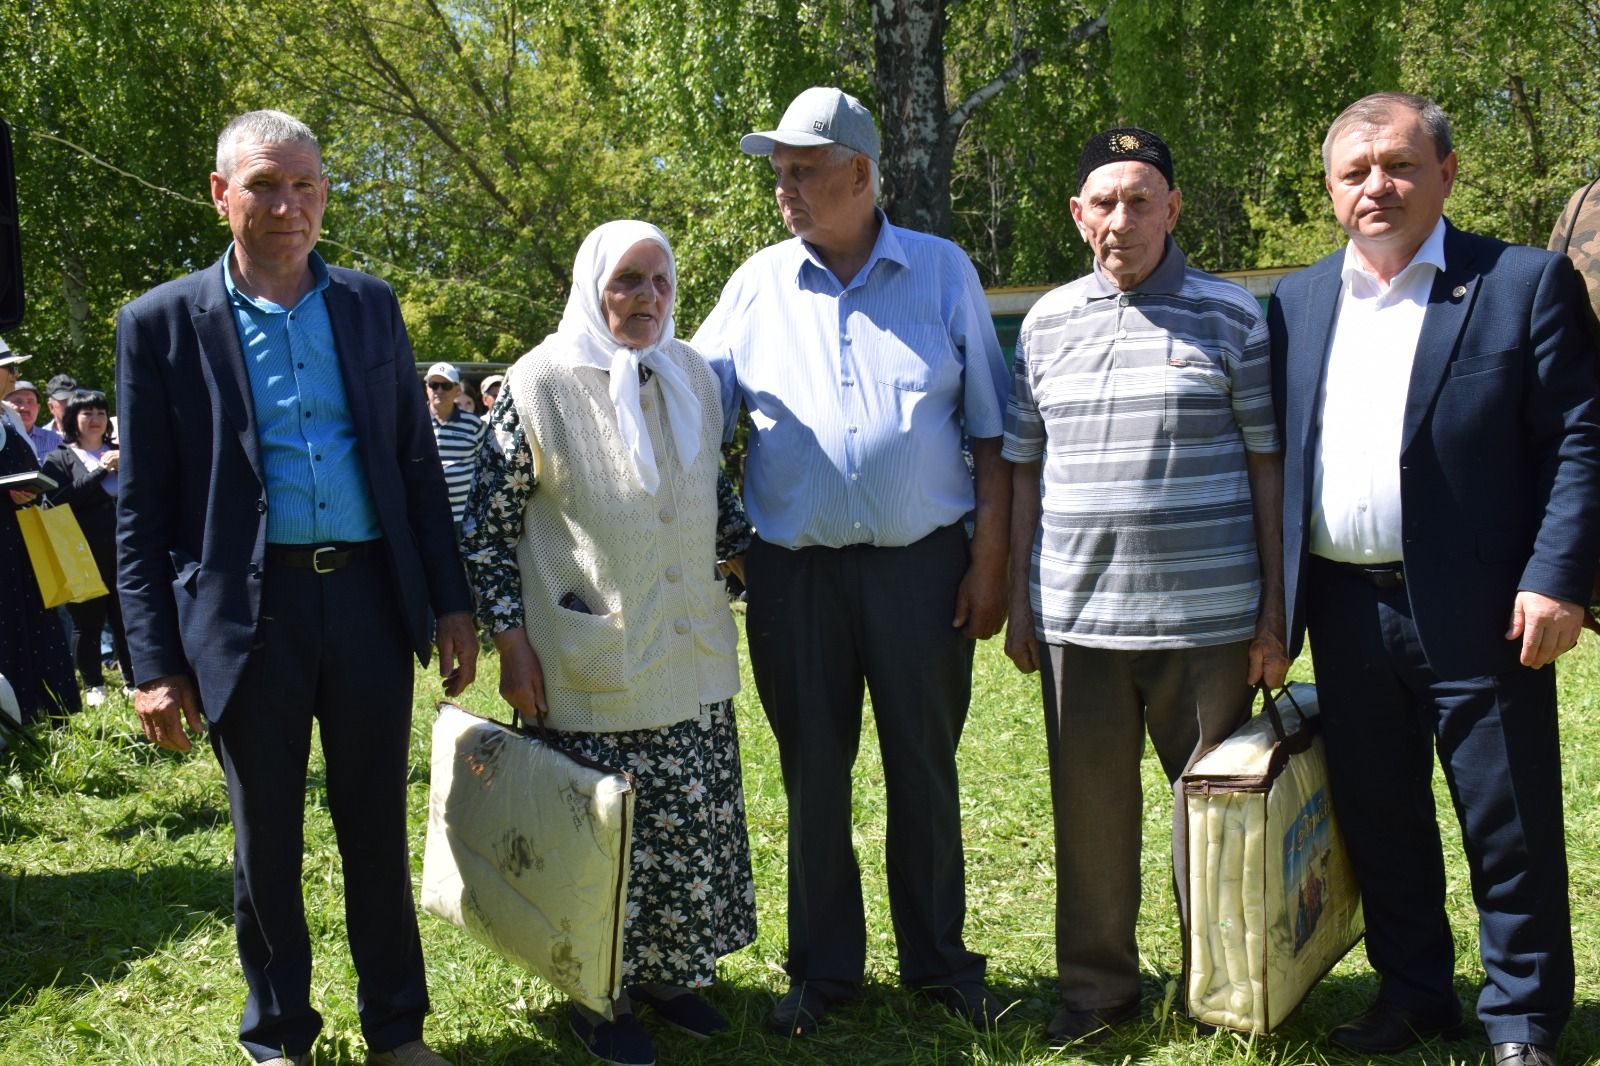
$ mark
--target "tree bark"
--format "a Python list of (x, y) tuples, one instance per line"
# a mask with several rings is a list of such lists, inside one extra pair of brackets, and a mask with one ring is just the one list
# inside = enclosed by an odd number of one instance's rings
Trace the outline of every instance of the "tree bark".
[[(1038, 48), (1023, 47), (1021, 26), (1016, 29), (1011, 60), (1005, 68), (952, 109), (946, 99), (944, 36), (946, 21), (945, 0), (871, 0), (874, 46), (874, 84), (878, 95), (881, 153), (882, 205), (892, 221), (906, 227), (949, 237), (952, 230), (951, 179), (955, 147), (965, 125), (975, 112), (1045, 58)], [(1073, 26), (1060, 42), (1065, 48), (1106, 31), (1105, 14)]]
[(947, 236), (951, 230), (950, 179), (955, 140), (948, 127), (945, 91), (944, 54), (945, 0), (871, 0), (874, 35), (875, 81), (879, 103), (879, 121), (883, 149), (880, 163), (883, 207), (897, 225)]

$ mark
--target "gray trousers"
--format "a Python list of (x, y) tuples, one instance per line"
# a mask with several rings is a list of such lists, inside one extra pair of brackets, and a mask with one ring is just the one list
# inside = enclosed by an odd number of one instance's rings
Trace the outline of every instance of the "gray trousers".
[[(1174, 782), (1198, 758), (1232, 733), (1250, 715), (1251, 691), (1246, 685), (1249, 641), (1200, 648), (1135, 651), (1096, 649), (1069, 644), (1045, 644), (1041, 670), (1056, 842), (1057, 903), (1056, 930), (1058, 977), (1064, 1006), (1077, 1010), (1112, 1008), (1138, 1000), (1141, 986), (1135, 932), (1140, 901), (1142, 801), (1140, 766), (1146, 729), (1169, 782)], [(1175, 798), (1172, 839), (1173, 868), (1181, 917), (1187, 889), (1187, 844), (1181, 797)]]
[(863, 979), (866, 948), (861, 880), (852, 844), (852, 771), (859, 743), (864, 689), (870, 691), (883, 762), (887, 804), (886, 850), (888, 891), (903, 983), (918, 986), (982, 980), (986, 960), (964, 947), (964, 867), (955, 755), (968, 707), (974, 642), (949, 625), (969, 556), (964, 530), (959, 525), (942, 528), (910, 546), (785, 549), (756, 539), (746, 556), (748, 640), (755, 682), (778, 745), (788, 804), (788, 974), (837, 996), (849, 994)]

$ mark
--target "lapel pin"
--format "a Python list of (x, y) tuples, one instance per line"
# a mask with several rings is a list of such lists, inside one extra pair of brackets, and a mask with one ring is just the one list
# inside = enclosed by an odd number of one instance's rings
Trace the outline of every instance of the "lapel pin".
[(1452, 291), (1452, 297), (1458, 299), (1467, 294), (1467, 287), (1464, 285), (1457, 285)]

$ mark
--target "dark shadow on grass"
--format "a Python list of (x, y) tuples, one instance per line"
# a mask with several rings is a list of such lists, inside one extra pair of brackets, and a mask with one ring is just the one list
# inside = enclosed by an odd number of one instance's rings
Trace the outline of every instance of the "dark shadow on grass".
[(130, 962), (197, 927), (218, 919), (232, 919), (232, 872), (228, 866), (174, 865), (142, 870), (116, 868), (61, 875), (0, 876), (0, 988), (11, 1005), (25, 1000), (44, 987), (69, 987), (116, 978)]
[(145, 833), (164, 829), (167, 840), (175, 840), (195, 832), (201, 832), (215, 828), (227, 822), (229, 814), (225, 808), (207, 801), (192, 801), (148, 815), (127, 818), (117, 825), (105, 831), (104, 836), (120, 841), (126, 841)]

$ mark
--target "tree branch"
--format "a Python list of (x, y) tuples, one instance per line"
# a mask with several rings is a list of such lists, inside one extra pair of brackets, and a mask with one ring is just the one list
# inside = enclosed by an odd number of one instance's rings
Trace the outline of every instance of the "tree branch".
[[(969, 95), (946, 118), (947, 131), (953, 142), (975, 112), (1044, 59), (1041, 49), (1014, 47), (1012, 62), (992, 79)], [(1106, 32), (1107, 16), (1103, 13), (1097, 17), (1085, 20), (1074, 27), (1064, 36), (1063, 43), (1069, 43), (1082, 41)]]

